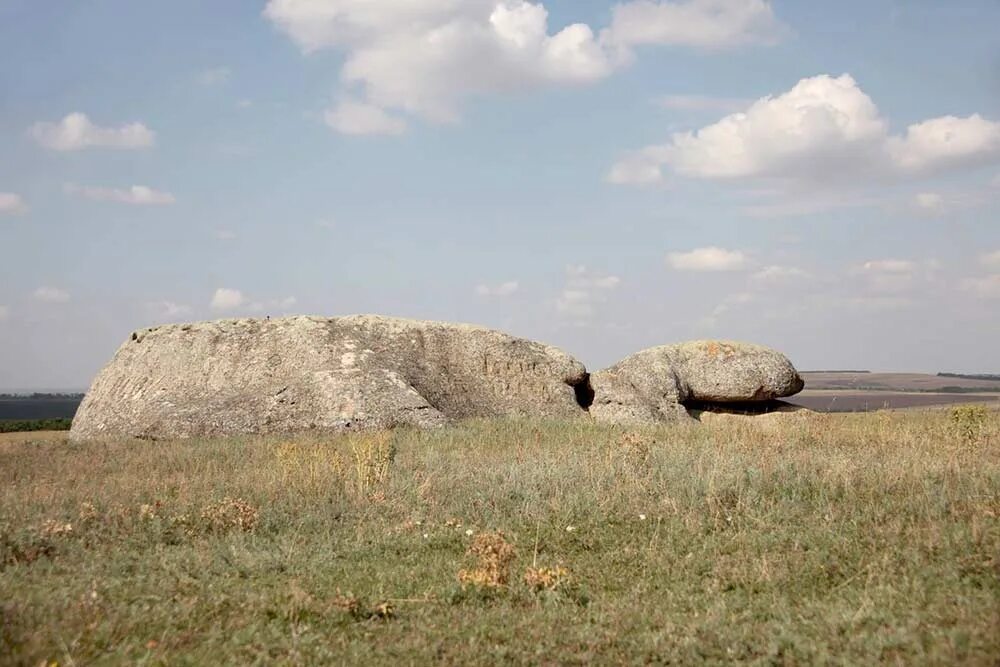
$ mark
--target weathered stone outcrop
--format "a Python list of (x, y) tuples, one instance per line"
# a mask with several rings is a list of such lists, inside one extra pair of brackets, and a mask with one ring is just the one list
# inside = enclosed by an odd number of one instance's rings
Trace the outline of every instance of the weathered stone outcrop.
[(651, 348), (631, 356), (591, 377), (594, 397), (591, 413), (598, 421), (613, 423), (636, 423), (670, 421), (689, 418), (684, 405), (699, 402), (720, 404), (770, 401), (798, 393), (804, 386), (802, 379), (785, 356), (766, 347), (743, 343), (720, 341), (694, 341)]
[(120, 436), (151, 439), (396, 427), (400, 425), (427, 427), (442, 425), (453, 419), (514, 415), (572, 417), (584, 414), (575, 394), (586, 384), (587, 374), (582, 364), (558, 349), (480, 327), (369, 316), (335, 318), (298, 317), (272, 320), (242, 319), (158, 327), (135, 332), (95, 379), (74, 420), (70, 437), (77, 440)]

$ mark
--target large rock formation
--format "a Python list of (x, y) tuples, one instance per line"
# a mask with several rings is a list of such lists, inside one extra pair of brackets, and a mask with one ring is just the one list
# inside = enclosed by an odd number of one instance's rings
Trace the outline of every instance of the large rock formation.
[(586, 395), (587, 374), (582, 364), (558, 349), (480, 327), (369, 316), (335, 318), (298, 317), (272, 320), (232, 320), (160, 327), (134, 332), (94, 381), (74, 420), (70, 437), (76, 440), (124, 436), (150, 439), (391, 427), (399, 425), (436, 426), (460, 418), (514, 415), (569, 417), (584, 415), (576, 394)]
[(634, 423), (668, 421), (688, 418), (686, 404), (762, 403), (797, 393), (805, 386), (802, 379), (785, 356), (766, 347), (743, 343), (720, 341), (694, 341), (651, 348), (626, 358), (614, 366), (594, 374), (591, 378), (594, 396), (590, 412), (598, 421), (614, 423)]

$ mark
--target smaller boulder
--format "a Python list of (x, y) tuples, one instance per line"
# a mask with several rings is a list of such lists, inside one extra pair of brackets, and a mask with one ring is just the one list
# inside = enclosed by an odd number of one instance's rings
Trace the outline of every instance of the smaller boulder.
[(794, 395), (803, 389), (805, 383), (787, 357), (773, 349), (748, 343), (702, 340), (669, 346), (661, 352), (668, 358), (687, 389), (684, 401), (695, 401), (729, 403), (769, 401)]
[(691, 418), (685, 406), (696, 404), (728, 404), (763, 403), (798, 393), (805, 384), (788, 359), (772, 349), (752, 344), (724, 341), (693, 341), (685, 343), (655, 347), (637, 353), (604, 370), (593, 374), (590, 379), (594, 394), (590, 412), (597, 421), (609, 423), (646, 423), (683, 420)]

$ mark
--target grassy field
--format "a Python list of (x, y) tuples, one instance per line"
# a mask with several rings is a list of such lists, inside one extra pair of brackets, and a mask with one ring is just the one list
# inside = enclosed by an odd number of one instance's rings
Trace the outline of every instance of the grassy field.
[(476, 422), (438, 431), (281, 439), (69, 445), (61, 436), (28, 434), (0, 436), (0, 664), (130, 664), (549, 663), (975, 664), (996, 665), (1000, 652), (1000, 416), (968, 409), (955, 420), (946, 412), (798, 416), (754, 425), (741, 420), (626, 431), (586, 423)]

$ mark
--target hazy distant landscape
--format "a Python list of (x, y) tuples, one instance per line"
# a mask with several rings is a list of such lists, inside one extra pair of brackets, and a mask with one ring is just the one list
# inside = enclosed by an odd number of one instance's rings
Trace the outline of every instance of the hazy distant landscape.
[(1000, 406), (1000, 379), (990, 380), (950, 374), (932, 374), (850, 371), (802, 372), (807, 388), (788, 401), (820, 412), (864, 412), (882, 409), (902, 409), (972, 403)]

